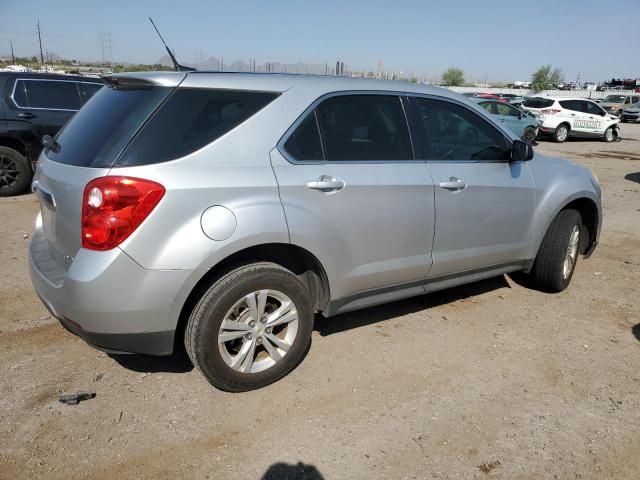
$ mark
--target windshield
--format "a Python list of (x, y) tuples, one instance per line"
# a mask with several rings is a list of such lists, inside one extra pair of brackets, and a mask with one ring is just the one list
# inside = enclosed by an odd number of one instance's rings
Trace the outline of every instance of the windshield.
[(58, 163), (84, 167), (110, 167), (146, 119), (169, 94), (173, 89), (164, 87), (127, 88), (119, 89), (105, 87), (95, 94), (71, 119), (56, 137), (59, 148), (46, 150), (46, 154), (49, 159)]
[(624, 103), (626, 96), (622, 95), (607, 95), (603, 100), (603, 102), (608, 103)]

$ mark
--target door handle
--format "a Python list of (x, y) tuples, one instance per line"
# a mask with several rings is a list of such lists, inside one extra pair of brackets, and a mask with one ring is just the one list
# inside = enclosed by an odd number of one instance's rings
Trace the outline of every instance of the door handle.
[(442, 188), (455, 191), (460, 191), (464, 190), (467, 186), (466, 182), (456, 177), (450, 177), (449, 181), (444, 181), (439, 183), (439, 186)]
[(307, 188), (322, 191), (326, 193), (335, 192), (339, 191), (345, 187), (345, 183), (343, 181), (339, 180), (334, 177), (326, 175), (322, 175), (316, 180), (312, 181), (308, 181), (306, 184)]
[(36, 118), (36, 115), (30, 112), (21, 112), (23, 113), (19, 113), (18, 116), (25, 119), (31, 119)]

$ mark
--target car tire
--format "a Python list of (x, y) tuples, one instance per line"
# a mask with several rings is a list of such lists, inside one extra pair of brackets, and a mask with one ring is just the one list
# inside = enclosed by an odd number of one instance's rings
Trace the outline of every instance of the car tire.
[(565, 290), (570, 282), (574, 272), (578, 257), (581, 252), (582, 238), (585, 231), (578, 211), (571, 209), (566, 209), (559, 213), (548, 228), (538, 252), (530, 275), (535, 286), (544, 291), (556, 293)]
[(609, 126), (605, 131), (603, 137), (603, 141), (607, 143), (609, 143), (613, 142), (616, 138), (616, 133), (613, 126)]
[(530, 127), (526, 127), (524, 131), (522, 136), (522, 140), (527, 143), (532, 144), (535, 142), (536, 138), (536, 130), (534, 127), (528, 126)]
[(185, 345), (187, 353), (192, 362), (212, 385), (221, 390), (233, 392), (248, 391), (264, 387), (286, 376), (301, 362), (309, 347), (314, 320), (313, 302), (309, 291), (303, 282), (292, 272), (276, 264), (264, 262), (246, 265), (230, 271), (213, 283), (196, 304), (188, 320), (185, 332)]
[(564, 123), (557, 126), (553, 134), (553, 138), (556, 143), (562, 143), (566, 141), (569, 136), (569, 126)]
[(4, 197), (16, 195), (25, 191), (29, 186), (32, 176), (32, 170), (27, 158), (11, 148), (0, 146), (0, 197)]

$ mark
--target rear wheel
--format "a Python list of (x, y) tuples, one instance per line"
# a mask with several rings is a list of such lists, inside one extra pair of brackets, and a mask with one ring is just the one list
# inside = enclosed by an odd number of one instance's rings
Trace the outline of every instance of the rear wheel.
[(581, 234), (584, 230), (579, 212), (571, 209), (567, 209), (560, 212), (551, 224), (546, 233), (537, 255), (531, 274), (532, 279), (537, 287), (543, 290), (551, 292), (561, 292), (568, 286), (572, 278), (580, 251), (581, 239)]
[(0, 197), (12, 196), (21, 193), (27, 189), (31, 179), (31, 168), (27, 159), (18, 152), (10, 148), (0, 146)]
[(274, 263), (255, 263), (235, 269), (216, 281), (202, 297), (192, 312), (187, 324), (185, 335), (186, 350), (191, 360), (212, 385), (222, 390), (236, 392), (257, 389), (279, 380), (293, 370), (303, 358), (310, 341), (314, 317), (310, 293), (302, 281), (290, 271)]
[(554, 141), (558, 143), (562, 143), (566, 141), (569, 135), (569, 128), (567, 124), (560, 124), (555, 130), (553, 134)]

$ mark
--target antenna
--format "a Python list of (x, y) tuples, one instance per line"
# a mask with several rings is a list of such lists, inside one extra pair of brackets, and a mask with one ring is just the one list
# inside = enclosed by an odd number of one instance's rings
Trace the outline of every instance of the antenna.
[(162, 36), (156, 26), (151, 17), (149, 17), (150, 22), (158, 35), (166, 50), (174, 66), (174, 71), (196, 71), (196, 69), (189, 67), (181, 65), (178, 63), (174, 55), (165, 42)]

